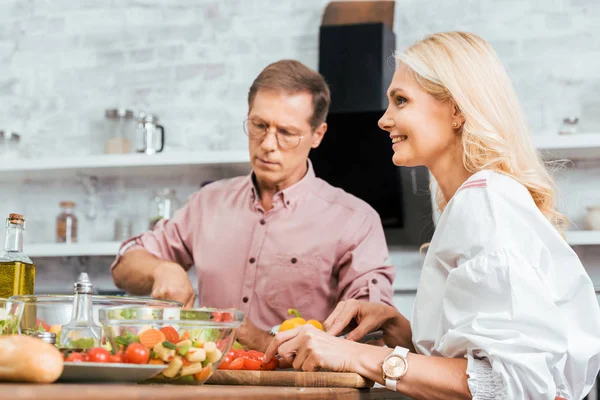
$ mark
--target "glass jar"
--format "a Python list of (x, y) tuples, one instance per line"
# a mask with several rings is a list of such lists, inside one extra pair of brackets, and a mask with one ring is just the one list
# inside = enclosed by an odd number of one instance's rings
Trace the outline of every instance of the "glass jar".
[(56, 219), (56, 241), (59, 243), (77, 243), (77, 230), (78, 220), (74, 213), (75, 203), (71, 201), (60, 201), (61, 212)]
[(105, 111), (105, 117), (107, 121), (108, 138), (105, 144), (105, 154), (117, 154), (132, 153), (132, 148), (131, 141), (129, 137), (134, 134), (136, 127), (136, 123), (133, 111), (121, 108), (117, 109), (110, 109)]
[(176, 210), (180, 207), (180, 203), (175, 194), (175, 190), (171, 188), (165, 188), (158, 191), (155, 191), (153, 196), (150, 201), (149, 229), (153, 230), (155, 225), (162, 219), (170, 219), (174, 214)]

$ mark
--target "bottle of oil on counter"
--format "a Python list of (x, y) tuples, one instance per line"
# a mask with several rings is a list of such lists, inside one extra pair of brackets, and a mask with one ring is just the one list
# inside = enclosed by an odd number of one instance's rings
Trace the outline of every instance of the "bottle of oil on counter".
[(25, 222), (23, 215), (11, 213), (6, 221), (6, 233), (4, 247), (0, 254), (0, 298), (7, 298), (16, 295), (30, 295), (34, 293), (35, 273), (35, 266), (29, 257), (23, 253), (23, 233)]

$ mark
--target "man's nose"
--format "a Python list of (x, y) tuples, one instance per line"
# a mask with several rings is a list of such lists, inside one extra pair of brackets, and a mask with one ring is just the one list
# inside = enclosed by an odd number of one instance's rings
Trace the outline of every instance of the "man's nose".
[(264, 150), (269, 151), (273, 151), (277, 149), (278, 147), (277, 139), (276, 134), (276, 130), (274, 129), (268, 129), (265, 135), (261, 144), (261, 146)]

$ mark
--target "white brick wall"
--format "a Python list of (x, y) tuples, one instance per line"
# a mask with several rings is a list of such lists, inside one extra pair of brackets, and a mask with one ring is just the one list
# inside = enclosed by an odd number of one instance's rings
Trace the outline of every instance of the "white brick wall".
[[(295, 58), (317, 69), (319, 25), (326, 0), (44, 0), (2, 0), (0, 12), (0, 129), (17, 131), (23, 135), (23, 149), (29, 157), (101, 153), (106, 137), (103, 126), (103, 109), (119, 106), (156, 112), (167, 129), (167, 146), (172, 149), (241, 149), (247, 146), (240, 125), (246, 111), (246, 94), (251, 81), (265, 65), (280, 58)], [(582, 129), (600, 131), (600, 4), (597, 0), (434, 0), (430, 1), (400, 0), (396, 2), (395, 28), (399, 50), (433, 31), (463, 29), (480, 34), (494, 46), (512, 74), (535, 134), (555, 134), (563, 116), (574, 113), (580, 116)], [(104, 206), (97, 221), (88, 221), (83, 217), (85, 194), (79, 183), (68, 181), (0, 185), (3, 196), (0, 215), (13, 211), (23, 212), (28, 218), (27, 243), (53, 240), (54, 219), (61, 199), (74, 199), (80, 206), (82, 240), (108, 239), (116, 213), (126, 213), (138, 221), (136, 230), (143, 229), (146, 217), (144, 207), (153, 188), (167, 185), (176, 187), (182, 201), (205, 180), (220, 177), (216, 172), (193, 181), (145, 179), (102, 182), (101, 196)], [(581, 227), (585, 205), (600, 203), (600, 169), (598, 165), (560, 173), (563, 209)], [(78, 270), (86, 268), (102, 287), (112, 287), (106, 268), (109, 257), (76, 260), (38, 259), (39, 285), (57, 286), (67, 291)], [(600, 283), (600, 249), (587, 248), (581, 254), (592, 276)], [(396, 259), (397, 265), (409, 264), (411, 273), (398, 271), (399, 286), (409, 286), (415, 275), (414, 260)], [(132, 198), (122, 204), (120, 199), (126, 191)]]

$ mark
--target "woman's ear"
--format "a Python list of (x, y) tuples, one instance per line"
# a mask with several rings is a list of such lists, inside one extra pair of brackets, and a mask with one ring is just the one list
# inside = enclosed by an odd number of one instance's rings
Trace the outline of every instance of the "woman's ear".
[(457, 128), (462, 128), (466, 120), (463, 113), (460, 110), (458, 106), (454, 102), (453, 109), (453, 125)]

